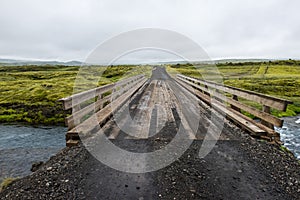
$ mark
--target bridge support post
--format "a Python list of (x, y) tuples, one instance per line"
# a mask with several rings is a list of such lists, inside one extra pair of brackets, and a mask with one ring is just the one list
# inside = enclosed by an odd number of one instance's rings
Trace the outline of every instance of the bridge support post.
[[(274, 131), (274, 125), (266, 121), (262, 120), (262, 122), (261, 123), (269, 128), (273, 129)], [(271, 108), (268, 106), (263, 105), (263, 109), (262, 107), (263, 112), (270, 114), (271, 112)]]
[[(235, 106), (231, 105), (231, 108), (239, 112), (241, 112), (241, 109)], [(232, 99), (233, 97), (233, 100), (238, 101), (238, 96), (237, 95), (233, 95)]]

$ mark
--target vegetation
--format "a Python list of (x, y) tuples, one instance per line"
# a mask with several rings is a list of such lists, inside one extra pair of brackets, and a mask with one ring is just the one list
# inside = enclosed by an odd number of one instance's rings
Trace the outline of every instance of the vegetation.
[(19, 178), (15, 178), (9, 177), (7, 178), (5, 178), (0, 185), (0, 192), (10, 185), (11, 184)]
[(286, 153), (292, 155), (290, 156), (294, 156), (294, 155), (288, 148), (283, 145), (280, 145), (280, 150)]
[[(50, 65), (38, 66), (31, 65), (27, 66), (0, 66), (0, 122), (23, 122), (33, 124), (63, 124), (65, 118), (69, 113), (62, 110), (62, 105), (56, 100), (84, 90), (118, 81), (118, 80), (142, 73), (150, 77), (151, 71), (151, 66), (138, 66), (128, 65), (103, 67), (95, 66), (87, 66), (83, 67), (73, 66), (54, 66)], [(288, 106), (287, 112), (280, 112), (274, 109), (271, 113), (279, 117), (288, 116), (294, 116), (300, 113), (300, 61), (288, 60), (286, 61), (258, 62), (232, 63), (220, 63), (215, 65), (207, 64), (198, 64), (194, 66), (191, 64), (179, 64), (166, 66), (170, 74), (181, 73), (193, 77), (210, 79), (216, 81), (223, 81), (224, 84), (258, 92), (291, 100), (294, 104)], [(244, 99), (243, 101), (259, 108), (259, 105), (255, 104)], [(73, 86), (76, 80), (76, 87)]]
[[(23, 122), (33, 124), (64, 124), (64, 119), (69, 113), (62, 110), (62, 105), (57, 101), (58, 99), (72, 95), (73, 91), (77, 91), (74, 87), (75, 80), (81, 83), (76, 85), (85, 84), (91, 87), (88, 83), (96, 79), (96, 83), (95, 87), (115, 82), (123, 78), (141, 73), (149, 75), (151, 70), (149, 66), (134, 66), (130, 65), (116, 66), (110, 66), (106, 68), (98, 66), (85, 66), (81, 68), (77, 66), (52, 66), (48, 65), (44, 66), (0, 66), (0, 122)], [(79, 77), (77, 76), (79, 71), (81, 72)], [(82, 79), (84, 76), (84, 82)], [(87, 88), (81, 88), (82, 90)]]
[[(279, 117), (290, 116), (294, 116), (300, 113), (300, 61), (287, 60), (285, 61), (255, 62), (235, 63), (221, 63), (214, 65), (197, 65), (193, 66), (189, 64), (179, 65), (171, 65), (167, 66), (167, 70), (171, 73), (179, 73), (198, 78), (203, 78), (220, 81), (223, 81), (224, 84), (261, 93), (269, 95), (275, 96), (293, 101), (295, 104), (289, 105), (286, 112), (281, 112), (276, 110), (272, 110), (272, 114)], [(251, 105), (259, 108), (259, 105), (253, 103), (246, 100), (241, 100)], [(222, 80), (216, 78), (221, 76)]]

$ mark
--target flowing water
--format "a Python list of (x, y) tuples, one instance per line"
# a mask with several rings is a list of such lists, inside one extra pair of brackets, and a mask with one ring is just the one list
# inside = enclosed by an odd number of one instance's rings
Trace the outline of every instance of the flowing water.
[(283, 118), (284, 120), (284, 124), (282, 128), (275, 128), (276, 131), (280, 133), (281, 139), (281, 140), (288, 149), (293, 152), (297, 159), (300, 159), (300, 115), (296, 117), (287, 117)]
[(33, 127), (14, 125), (0, 125), (0, 183), (4, 177), (21, 177), (30, 174), (30, 170), (33, 163), (40, 161), (47, 161), (51, 156), (56, 154), (60, 150), (65, 147), (65, 134), (67, 129), (64, 127)]

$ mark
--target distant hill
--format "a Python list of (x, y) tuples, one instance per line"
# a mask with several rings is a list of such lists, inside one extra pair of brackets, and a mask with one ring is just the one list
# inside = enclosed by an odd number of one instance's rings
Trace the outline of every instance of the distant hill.
[(214, 60), (211, 62), (220, 63), (224, 63), (228, 62), (229, 64), (229, 62), (234, 63), (251, 62), (264, 62), (273, 61), (276, 59), (220, 59), (218, 60)]
[(54, 61), (42, 61), (28, 60), (24, 60), (6, 59), (0, 59), (0, 64), (5, 65), (60, 65), (75, 66), (79, 66), (83, 64), (82, 62), (78, 61), (70, 61), (66, 62)]
[(276, 59), (211, 59), (213, 60), (196, 61), (185, 61), (181, 60), (175, 61), (171, 61), (153, 62), (148, 64), (156, 64), (160, 65), (169, 64), (184, 64), (188, 63), (195, 64), (211, 64), (224, 63), (228, 62), (226, 63), (232, 62), (230, 63), (235, 63), (252, 62), (264, 62), (273, 61)]

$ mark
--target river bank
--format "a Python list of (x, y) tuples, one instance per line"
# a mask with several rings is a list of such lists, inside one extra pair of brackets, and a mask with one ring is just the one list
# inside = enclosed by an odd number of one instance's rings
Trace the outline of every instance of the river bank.
[(65, 136), (66, 128), (58, 126), (40, 126), (38, 127), (26, 126), (19, 124), (13, 125), (0, 125), (0, 169), (1, 167), (0, 176), (0, 182), (7, 177), (21, 177), (29, 175), (32, 172), (30, 171), (32, 164), (41, 161), (45, 162), (52, 156), (59, 152), (63, 148), (65, 147)]

